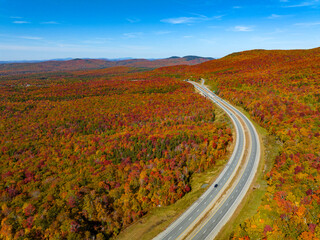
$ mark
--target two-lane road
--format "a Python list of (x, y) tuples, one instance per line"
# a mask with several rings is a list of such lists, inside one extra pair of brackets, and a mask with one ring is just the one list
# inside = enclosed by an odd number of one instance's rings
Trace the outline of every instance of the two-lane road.
[[(193, 82), (190, 82), (205, 96), (221, 107), (228, 115), (231, 119), (234, 125), (237, 134), (235, 147), (232, 155), (228, 163), (225, 168), (216, 180), (202, 196), (183, 214), (163, 232), (153, 239), (162, 239), (170, 240), (177, 239), (182, 239), (186, 237), (193, 239), (199, 239), (214, 238), (231, 216), (241, 201), (248, 189), (254, 177), (258, 164), (260, 156), (260, 145), (258, 136), (251, 122), (239, 111), (214, 94), (204, 86)], [(208, 219), (204, 222), (200, 222), (211, 209), (224, 192), (229, 186), (237, 171), (244, 155), (245, 146), (250, 146), (250, 154), (245, 170), (241, 172), (241, 176), (236, 178), (236, 185), (233, 185), (233, 190), (229, 192), (215, 209), (215, 213)], [(192, 231), (195, 226), (200, 223), (200, 229), (193, 233)], [(245, 128), (249, 130), (250, 139), (246, 139)], [(245, 143), (250, 141), (250, 145)]]

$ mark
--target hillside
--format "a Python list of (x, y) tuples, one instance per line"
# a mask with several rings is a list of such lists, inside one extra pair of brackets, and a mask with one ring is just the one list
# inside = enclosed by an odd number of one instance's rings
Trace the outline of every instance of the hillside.
[(181, 65), (193, 65), (201, 63), (213, 59), (211, 58), (205, 58), (194, 56), (186, 56), (181, 58), (177, 57), (162, 59), (155, 60), (139, 59), (133, 59), (125, 60), (113, 61), (98, 59), (76, 59), (64, 61), (49, 61), (33, 63), (14, 63), (0, 64), (0, 76), (12, 75), (33, 73), (60, 72), (81, 70), (92, 69), (98, 69), (114, 67), (119, 66), (134, 67), (147, 68), (157, 68), (166, 66)]
[(44, 230), (48, 236), (76, 236), (83, 234), (108, 238), (115, 235), (157, 206), (171, 204), (188, 192), (192, 173), (214, 167), (216, 160), (225, 155), (227, 146), (232, 140), (229, 127), (215, 121), (213, 114), (214, 106), (193, 92), (192, 86), (180, 80), (204, 78), (214, 91), (232, 103), (246, 110), (257, 123), (266, 129), (269, 135), (275, 138), (280, 151), (277, 158), (267, 160), (273, 163), (270, 171), (264, 167), (265, 192), (254, 214), (234, 230), (231, 239), (318, 239), (320, 235), (320, 48), (307, 50), (256, 50), (234, 53), (222, 58), (191, 66), (184, 65), (164, 67), (142, 72), (140, 68), (119, 66), (110, 68), (35, 75), (21, 75), (1, 81), (1, 136), (1, 171), (2, 223), (1, 236), (43, 236)]
[(250, 114), (253, 119), (267, 130), (269, 134), (275, 137), (280, 148), (280, 153), (274, 160), (273, 168), (264, 174), (267, 185), (266, 191), (260, 206), (255, 214), (235, 229), (233, 239), (316, 239), (320, 238), (320, 150), (320, 48), (307, 50), (293, 50), (289, 51), (281, 50), (268, 51), (264, 50), (254, 50), (231, 54), (221, 59), (215, 60), (189, 67), (181, 67), (157, 69), (176, 77), (197, 79), (201, 77), (207, 79), (207, 83), (222, 97), (243, 108)]

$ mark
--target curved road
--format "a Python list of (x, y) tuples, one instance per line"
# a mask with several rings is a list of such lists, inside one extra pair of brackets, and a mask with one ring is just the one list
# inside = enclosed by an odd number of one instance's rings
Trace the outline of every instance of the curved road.
[[(210, 99), (224, 110), (230, 117), (235, 127), (237, 135), (235, 147), (232, 155), (228, 163), (217, 179), (201, 197), (183, 214), (163, 232), (153, 239), (158, 240), (164, 240), (182, 239), (188, 236), (191, 239), (213, 239), (219, 232), (232, 215), (235, 210), (247, 192), (256, 172), (258, 166), (260, 155), (260, 145), (258, 136), (254, 127), (250, 121), (239, 111), (213, 93), (204, 86), (194, 82), (190, 82), (205, 96)], [(241, 172), (241, 176), (237, 178), (239, 180), (230, 192), (217, 207), (214, 214), (202, 224), (197, 232), (190, 234), (191, 230), (198, 224), (210, 210), (229, 185), (236, 173), (241, 161), (244, 156), (244, 149), (248, 141), (250, 142), (249, 155), (245, 169)], [(246, 139), (244, 128), (249, 130), (250, 139)], [(238, 120), (242, 118), (242, 123)], [(246, 126), (242, 126), (243, 122)]]

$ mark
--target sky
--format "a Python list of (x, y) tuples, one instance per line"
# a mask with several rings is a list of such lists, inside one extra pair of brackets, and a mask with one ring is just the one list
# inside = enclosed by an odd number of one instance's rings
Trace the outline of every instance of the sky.
[(62, 58), (163, 58), (173, 56), (195, 55), (209, 57), (219, 58), (234, 52), (253, 49), (304, 49), (320, 47), (320, 0), (200, 0), (70, 0), (0, 0), (0, 61), (23, 60), (40, 60)]

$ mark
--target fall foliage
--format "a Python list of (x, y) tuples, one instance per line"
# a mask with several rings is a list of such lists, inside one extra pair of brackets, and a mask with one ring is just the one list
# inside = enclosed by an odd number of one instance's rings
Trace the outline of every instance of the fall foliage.
[(122, 67), (108, 69), (54, 74), (21, 76), (1, 81), (0, 122), (0, 170), (1, 224), (0, 239), (93, 239), (107, 239), (118, 234), (121, 230), (147, 213), (154, 207), (172, 204), (191, 190), (190, 181), (193, 173), (203, 171), (214, 166), (217, 160), (225, 155), (227, 146), (232, 140), (231, 130), (225, 123), (215, 122), (215, 110), (213, 104), (194, 92), (193, 88), (190, 84), (170, 78), (155, 76), (136, 69)]
[(235, 53), (220, 59), (193, 66), (177, 66), (160, 68), (150, 71), (144, 69), (121, 67), (99, 70), (12, 76), (0, 81), (1, 100), (0, 104), (1, 117), (0, 132), (2, 137), (0, 153), (1, 165), (1, 237), (27, 237), (36, 239), (45, 237), (76, 238), (80, 236), (106, 238), (116, 235), (124, 228), (156, 206), (172, 204), (190, 190), (190, 179), (193, 173), (201, 171), (213, 166), (217, 160), (225, 154), (227, 145), (232, 141), (231, 130), (224, 124), (215, 122), (214, 108), (212, 104), (193, 92), (192, 86), (180, 80), (205, 78), (212, 90), (235, 105), (243, 107), (251, 117), (277, 139), (280, 150), (271, 171), (264, 173), (268, 186), (259, 208), (255, 215), (237, 227), (231, 237), (235, 239), (320, 239), (320, 94), (320, 48), (308, 50), (276, 51), (257, 50)]
[(162, 70), (168, 74), (179, 75), (183, 78), (192, 78), (197, 79), (201, 77), (207, 79), (207, 83), (222, 97), (239, 106), (243, 107), (255, 121), (267, 129), (268, 133), (276, 137), (280, 146), (280, 154), (276, 157), (274, 165), (271, 171), (264, 174), (268, 184), (267, 191), (256, 214), (238, 227), (234, 233), (233, 239), (320, 239), (320, 233), (320, 151), (320, 48), (308, 50), (275, 51), (257, 50), (235, 53), (218, 60), (211, 61), (191, 67), (175, 67), (174, 72), (167, 67)]

